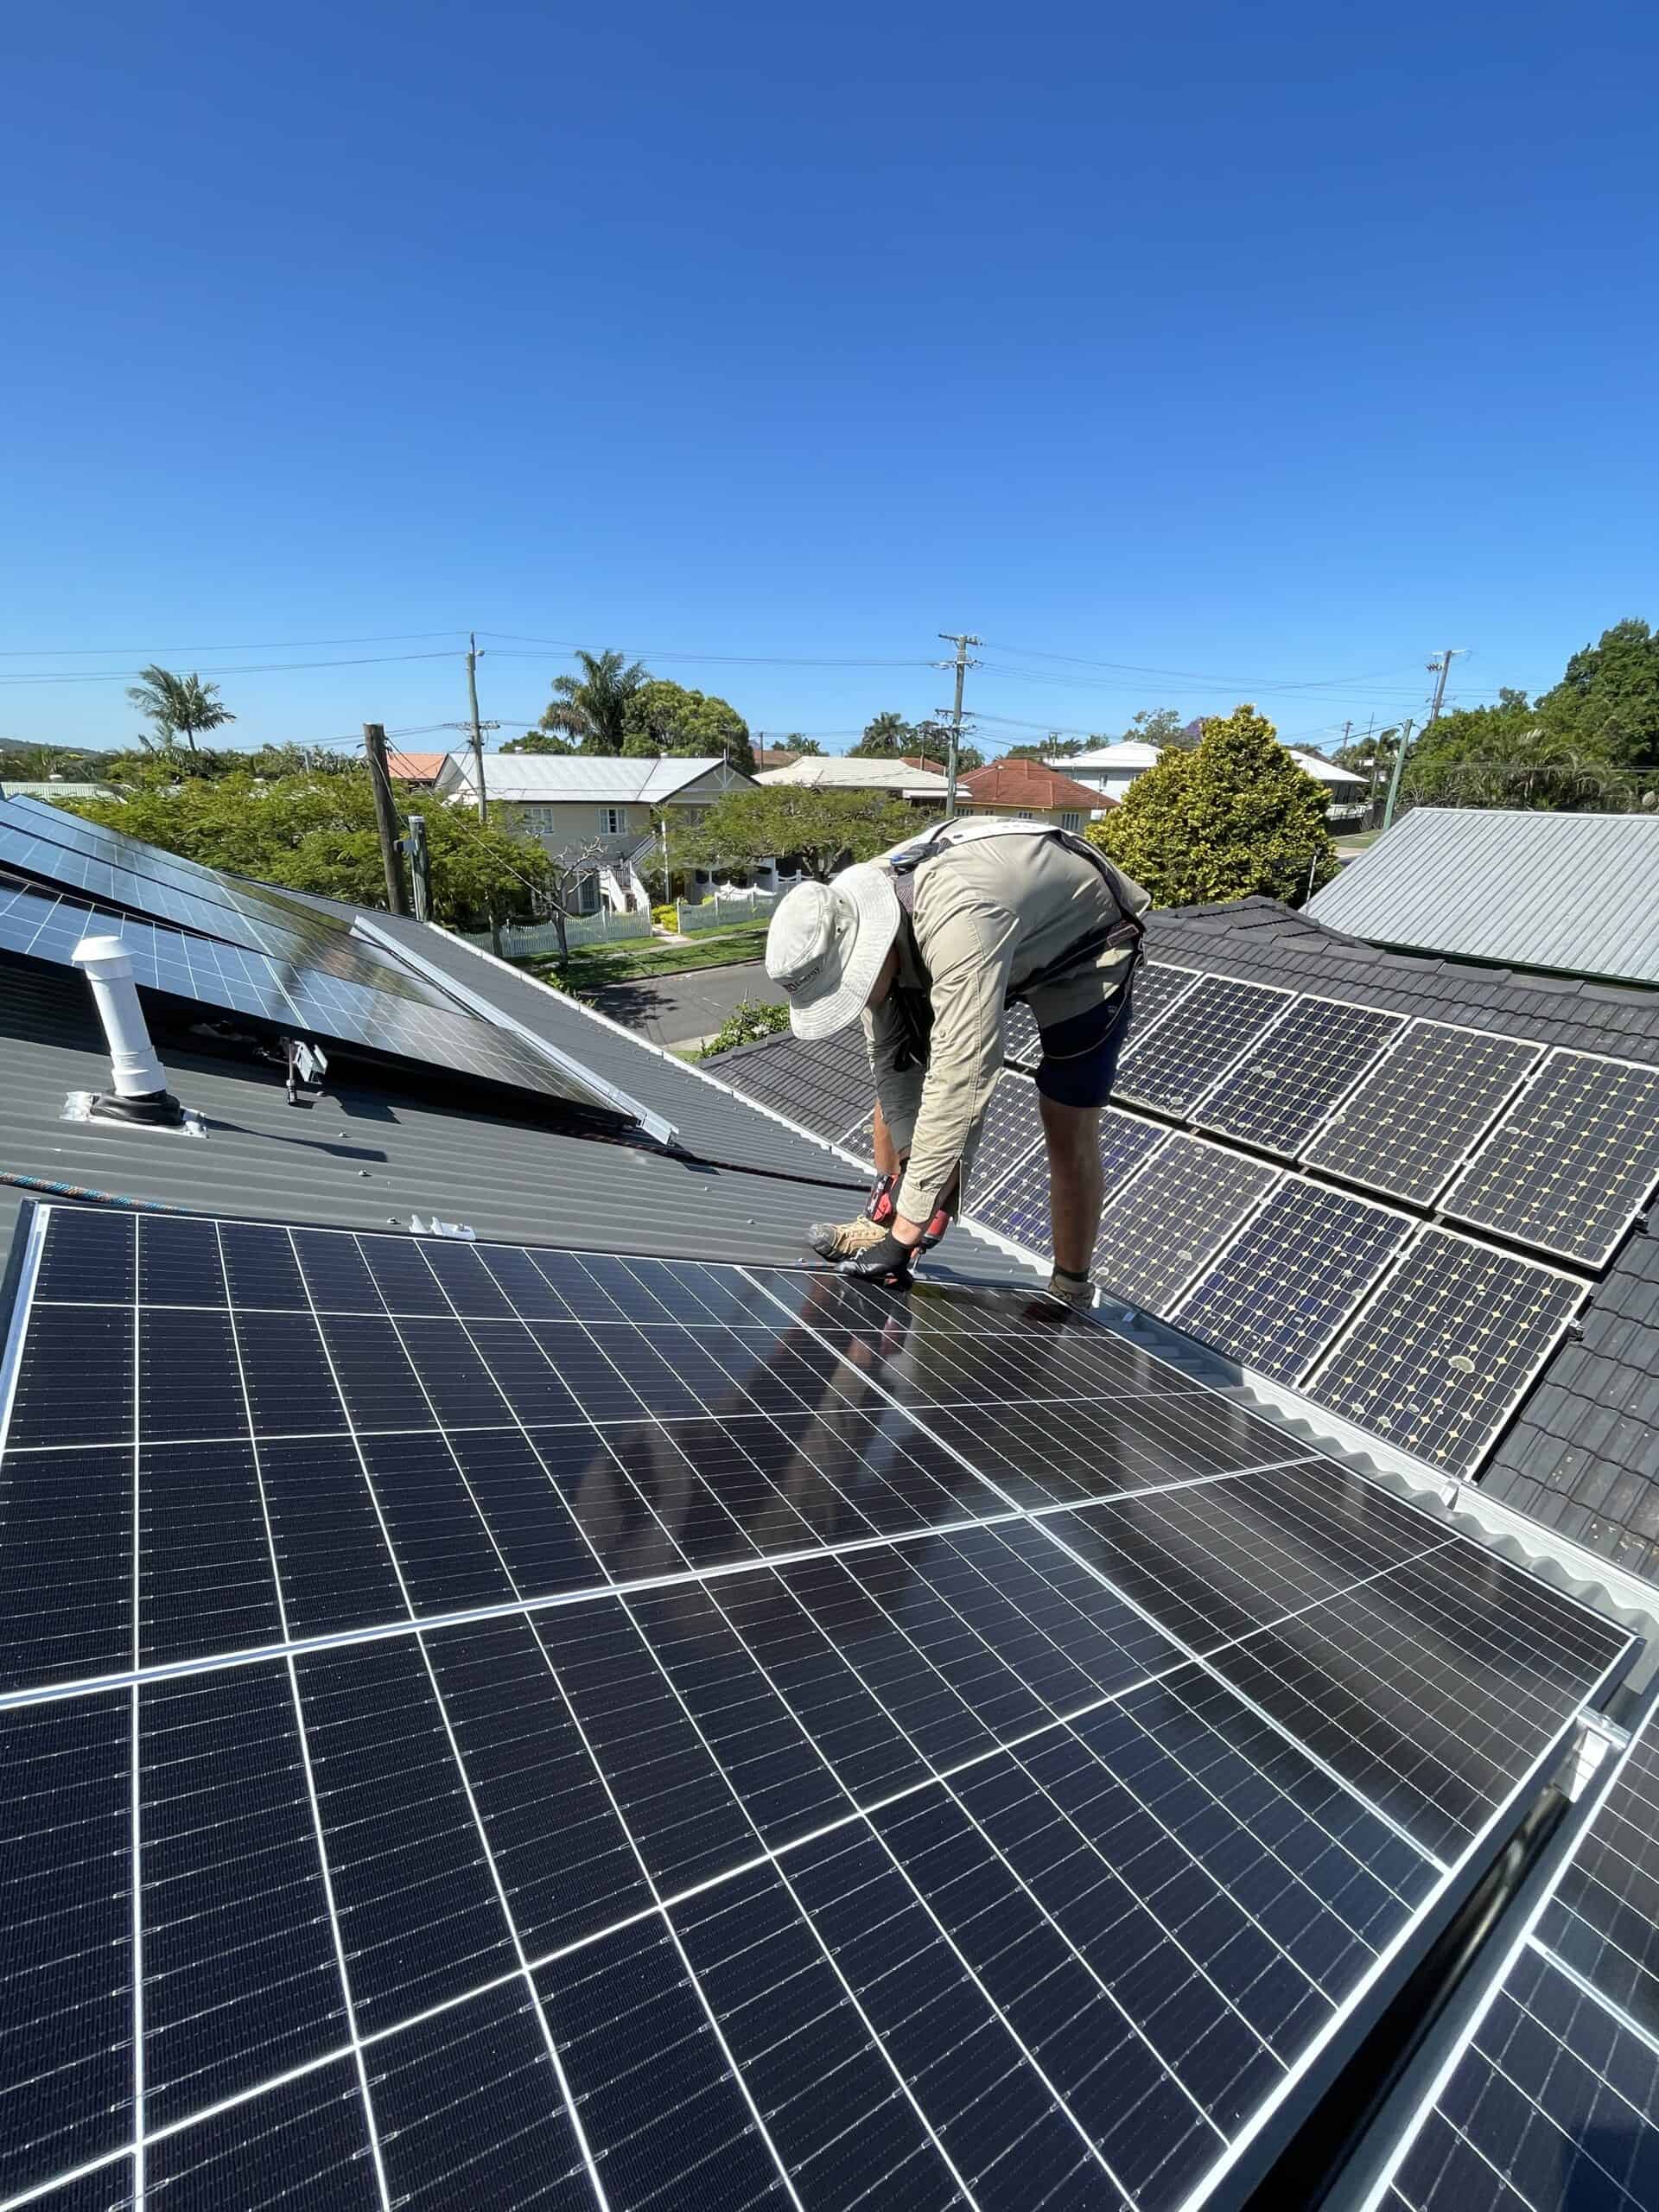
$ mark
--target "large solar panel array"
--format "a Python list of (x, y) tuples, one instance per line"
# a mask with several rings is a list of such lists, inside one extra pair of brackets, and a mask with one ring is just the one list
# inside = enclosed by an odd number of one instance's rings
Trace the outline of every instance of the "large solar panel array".
[[(1192, 1491), (1165, 1489), (1154, 1440), (1205, 1452), (1180, 1413), (1251, 1418), (1103, 1332), (1012, 1295), (880, 1297), (832, 1278), (53, 1209), (34, 1219), (20, 1304), (0, 1544), (9, 1603), (0, 1954), (15, 2032), (0, 2035), (0, 2202), (350, 2205), (667, 2205), (1198, 2207), (1283, 2140), (1332, 2075), (1345, 2024), (1371, 2016), (1427, 1945), (1429, 1912), (1465, 1894), (1632, 1648), (1624, 1631), (1257, 1421)], [(1098, 1454), (1090, 1505), (1021, 1510), (999, 1479), (1049, 1443), (1057, 1384), (1081, 1412), (1145, 1415), (1141, 1458)], [(975, 1426), (973, 1465), (930, 1437), (953, 1360), (1019, 1456)]]
[(1189, 1114), (1243, 1053), (1293, 1002), (1292, 993), (1206, 974), (1181, 995), (1172, 1012), (1126, 1048), (1119, 1065), (1116, 1089), (1122, 1096), (1179, 1117)]
[(1200, 1125), (1256, 1149), (1293, 1160), (1353, 1084), (1405, 1026), (1405, 1017), (1317, 998), (1301, 997), (1205, 1101), (1198, 1116)]
[(997, 1080), (984, 1120), (964, 1195), (964, 1211), (977, 1217), (986, 1196), (1044, 1144), (1039, 1096), (1033, 1080), (1014, 1071), (1004, 1069)]
[(1297, 1384), (1331, 1344), (1412, 1233), (1412, 1220), (1363, 1199), (1292, 1178), (1283, 1180), (1262, 1208), (1172, 1311), (1178, 1325), (1254, 1370), (1287, 1385)]
[(1659, 1070), (1567, 1051), (1553, 1052), (1441, 1201), (1447, 1215), (1591, 1266), (1605, 1265), (1630, 1224), (1659, 1186)]
[(1433, 1203), (1541, 1055), (1541, 1046), (1436, 1022), (1417, 1021), (1332, 1117), (1306, 1153), (1306, 1164), (1373, 1190), (1425, 1207)]
[(1103, 1288), (1160, 1314), (1169, 1313), (1189, 1283), (1205, 1268), (1278, 1178), (1276, 1169), (1181, 1134), (1171, 1137), (1103, 1211), (1094, 1257), (1094, 1274)]
[(1446, 2064), (1368, 2203), (1402, 2212), (1646, 2212), (1659, 2189), (1659, 1758), (1650, 1708), (1560, 1872), (1557, 1885)]
[[(972, 1207), (974, 1220), (1047, 1259), (1052, 1255), (1046, 1152), (1040, 1150)], [(1098, 1128), (1104, 1198), (1109, 1204), (1129, 1179), (1170, 1135), (1164, 1127), (1109, 1106), (1103, 1111)]]

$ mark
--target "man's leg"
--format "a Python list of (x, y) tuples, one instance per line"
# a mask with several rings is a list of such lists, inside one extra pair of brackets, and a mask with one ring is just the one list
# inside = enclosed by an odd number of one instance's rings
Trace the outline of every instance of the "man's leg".
[(1098, 1142), (1099, 1107), (1069, 1107), (1039, 1093), (1039, 1109), (1047, 1152), (1054, 1266), (1071, 1275), (1086, 1277), (1090, 1272), (1103, 1201), (1103, 1177)]
[(884, 1177), (898, 1175), (899, 1168), (899, 1159), (888, 1131), (879, 1100), (874, 1109), (874, 1160), (878, 1174)]

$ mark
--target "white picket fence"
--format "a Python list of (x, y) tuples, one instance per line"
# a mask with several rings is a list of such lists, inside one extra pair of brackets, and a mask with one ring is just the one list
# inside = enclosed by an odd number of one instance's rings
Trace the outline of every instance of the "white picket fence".
[(696, 906), (677, 901), (677, 928), (681, 933), (690, 935), (733, 926), (736, 922), (768, 916), (778, 903), (778, 895), (755, 890), (717, 893)]
[[(604, 909), (589, 917), (568, 916), (565, 922), (566, 940), (570, 949), (598, 943), (645, 939), (652, 934), (649, 912), (618, 913)], [(503, 955), (510, 957), (556, 954), (560, 949), (556, 925), (549, 921), (526, 925), (503, 925), (500, 934)], [(488, 932), (468, 934), (467, 942), (486, 948), (492, 944)]]

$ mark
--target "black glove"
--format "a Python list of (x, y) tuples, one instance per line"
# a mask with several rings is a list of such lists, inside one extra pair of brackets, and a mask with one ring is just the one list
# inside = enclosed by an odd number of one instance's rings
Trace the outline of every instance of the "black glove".
[(843, 1275), (890, 1287), (901, 1287), (909, 1284), (916, 1249), (902, 1244), (890, 1231), (885, 1237), (839, 1264), (839, 1270)]

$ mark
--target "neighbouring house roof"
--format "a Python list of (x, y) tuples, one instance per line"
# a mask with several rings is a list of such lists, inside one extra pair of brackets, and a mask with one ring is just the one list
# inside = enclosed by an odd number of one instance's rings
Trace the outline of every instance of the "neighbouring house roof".
[[(600, 756), (489, 753), (484, 757), (486, 796), (507, 803), (559, 804), (588, 802), (663, 804), (685, 798), (693, 786), (712, 775), (747, 785), (749, 779), (719, 757), (639, 759)], [(474, 765), (469, 753), (449, 754), (443, 788), (474, 790)]]
[(785, 747), (756, 746), (751, 747), (757, 772), (788, 767), (804, 756), (798, 752)]
[(5, 777), (0, 779), (0, 798), (28, 798), (48, 803), (58, 800), (114, 798), (118, 794), (111, 785), (97, 782), (56, 779), (46, 780), (26, 780)]
[(1160, 748), (1153, 745), (1125, 740), (1066, 758), (1049, 765), (1064, 772), (1086, 768), (1128, 772), (1154, 766), (1160, 757)]
[(388, 747), (388, 766), (393, 780), (412, 784), (435, 784), (449, 755), (442, 752), (408, 752)]
[(1365, 788), (1367, 779), (1341, 767), (1314, 753), (1287, 747), (1293, 760), (1311, 778), (1334, 787)]
[(1026, 758), (994, 761), (963, 778), (963, 786), (974, 804), (990, 806), (1014, 805), (1044, 810), (1091, 810), (1102, 807), (1103, 796), (1097, 789), (1080, 783), (1046, 764)]
[(1319, 894), (1308, 910), (1328, 925), (1388, 944), (1537, 969), (1659, 985), (1659, 818), (1643, 815), (1585, 815), (1421, 807), (1413, 810)]
[(946, 778), (936, 769), (914, 766), (904, 760), (832, 756), (821, 758), (804, 757), (785, 769), (769, 771), (757, 779), (763, 784), (796, 785), (824, 790), (886, 790), (909, 798), (944, 801), (948, 789)]

